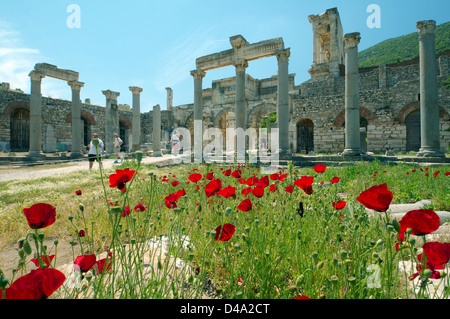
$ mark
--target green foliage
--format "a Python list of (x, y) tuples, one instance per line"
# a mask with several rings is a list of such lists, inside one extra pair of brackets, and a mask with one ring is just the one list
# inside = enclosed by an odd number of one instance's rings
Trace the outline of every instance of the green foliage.
[(263, 120), (261, 123), (261, 128), (268, 128), (269, 124), (276, 123), (277, 119), (277, 115), (276, 112), (274, 112), (269, 114), (267, 120)]
[[(418, 32), (414, 32), (409, 34), (389, 39), (366, 49), (358, 53), (359, 63), (359, 67), (369, 67), (382, 64), (387, 64), (400, 62), (411, 59), (419, 55), (419, 49)], [(450, 49), (450, 22), (446, 22), (436, 27), (435, 35), (436, 51), (436, 55)]]
[(448, 89), (449, 87), (450, 89), (450, 76), (448, 76), (446, 81), (443, 81), (441, 84), (443, 87)]

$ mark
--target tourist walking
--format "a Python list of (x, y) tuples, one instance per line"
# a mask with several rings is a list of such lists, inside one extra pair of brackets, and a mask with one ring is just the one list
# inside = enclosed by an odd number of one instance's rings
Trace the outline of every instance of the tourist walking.
[[(96, 159), (99, 164), (99, 166), (103, 168), (101, 157), (102, 150), (104, 149), (104, 144), (102, 140), (100, 139), (96, 133), (93, 133), (93, 137), (89, 144), (88, 161), (89, 159), (89, 169), (92, 169), (94, 161), (95, 161)], [(98, 154), (98, 159), (97, 156), (97, 152)]]
[(172, 154), (176, 156), (177, 156), (180, 148), (180, 142), (179, 137), (176, 130), (174, 130), (171, 137), (172, 141)]
[[(114, 139), (113, 144), (114, 148), (114, 152), (116, 159), (114, 162), (114, 164), (118, 164), (119, 163), (118, 159), (120, 158), (120, 149), (123, 143), (123, 142), (118, 135), (118, 133), (114, 133)], [(123, 158), (122, 158), (120, 163), (122, 163), (123, 162)]]

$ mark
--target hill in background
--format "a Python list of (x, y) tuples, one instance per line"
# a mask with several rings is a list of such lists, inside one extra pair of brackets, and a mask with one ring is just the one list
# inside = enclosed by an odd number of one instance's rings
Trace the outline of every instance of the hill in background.
[[(419, 55), (419, 49), (418, 32), (414, 32), (409, 34), (386, 40), (359, 52), (358, 51), (359, 67), (369, 67), (384, 64), (396, 63), (411, 59)], [(435, 36), (436, 48), (436, 54), (439, 54), (447, 50), (450, 50), (450, 22), (447, 22), (440, 25), (436, 26)]]

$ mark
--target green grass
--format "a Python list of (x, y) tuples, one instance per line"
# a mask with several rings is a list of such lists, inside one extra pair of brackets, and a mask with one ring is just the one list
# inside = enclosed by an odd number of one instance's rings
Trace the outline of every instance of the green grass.
[[(26, 181), (13, 181), (0, 184), (1, 196), (0, 226), (3, 245), (9, 245), (27, 233), (28, 227), (21, 210), (41, 200), (57, 208), (57, 223), (43, 230), (45, 236), (78, 242), (90, 253), (104, 252), (108, 248), (114, 248), (115, 256), (125, 273), (119, 276), (116, 268), (104, 276), (96, 276), (89, 284), (93, 289), (66, 291), (65, 298), (112, 298), (118, 295), (122, 298), (201, 298), (207, 289), (213, 289), (216, 298), (293, 298), (303, 295), (316, 299), (370, 299), (422, 298), (422, 294), (414, 294), (405, 288), (407, 274), (400, 272), (397, 266), (399, 260), (414, 258), (413, 249), (395, 251), (396, 231), (386, 226), (390, 224), (389, 214), (379, 213), (369, 218), (365, 208), (355, 199), (361, 192), (374, 185), (386, 183), (394, 195), (393, 203), (409, 203), (424, 199), (431, 199), (435, 210), (450, 210), (450, 177), (444, 175), (450, 166), (434, 167), (422, 172), (409, 165), (386, 166), (377, 162), (356, 164), (352, 166), (330, 167), (321, 175), (308, 168), (285, 170), (289, 177), (282, 182), (276, 182), (278, 189), (275, 193), (265, 191), (264, 197), (245, 196), (239, 192), (245, 187), (232, 177), (224, 177), (218, 165), (181, 165), (159, 169), (152, 167), (140, 167), (136, 161), (126, 161), (120, 168), (129, 167), (138, 171), (125, 193), (109, 187), (107, 177), (113, 170), (103, 173), (104, 190), (99, 170), (86, 176), (80, 172), (64, 176)], [(168, 248), (171, 255), (185, 262), (175, 283), (168, 283), (165, 277), (174, 270), (168, 260), (160, 261), (158, 254), (151, 257), (155, 264), (152, 277), (145, 277), (142, 265), (143, 245), (148, 239), (167, 235), (172, 241)], [(221, 179), (223, 187), (230, 185), (236, 187), (236, 198), (206, 197), (202, 185), (197, 192), (195, 183), (184, 183), (194, 167), (203, 175), (213, 170), (215, 177)], [(314, 192), (309, 196), (297, 187), (291, 195), (283, 189), (302, 175), (315, 176)], [(237, 230), (229, 242), (214, 241), (216, 226), (232, 223)], [(110, 202), (133, 209), (136, 204), (141, 203), (149, 207), (144, 213), (133, 212), (127, 217), (112, 213)], [(164, 203), (164, 197), (182, 188), (188, 193), (177, 201), (178, 209), (168, 209)], [(241, 212), (236, 206), (247, 197), (255, 204), (249, 212)], [(372, 269), (379, 269), (380, 288), (370, 288), (368, 282), (374, 275)], [(242, 174), (246, 179), (253, 174), (259, 175), (259, 168), (245, 167)], [(340, 199), (347, 200), (347, 206), (338, 212), (331, 203)], [(189, 235), (190, 245), (182, 250), (179, 244), (181, 235)], [(338, 183), (321, 185), (320, 182), (329, 182), (334, 175), (342, 178)], [(82, 239), (76, 236), (78, 229), (85, 229), (88, 235)], [(304, 215), (298, 215), (299, 201), (304, 202)], [(122, 245), (132, 245), (128, 254)], [(74, 195), (77, 188), (84, 193), (80, 196)], [(170, 185), (173, 179), (181, 183), (177, 186)], [(105, 285), (104, 280), (118, 283)], [(163, 175), (170, 181), (162, 182)], [(442, 171), (436, 176), (432, 175), (438, 170)], [(77, 253), (81, 254), (80, 248), (76, 246)], [(209, 181), (198, 181), (204, 185)]]

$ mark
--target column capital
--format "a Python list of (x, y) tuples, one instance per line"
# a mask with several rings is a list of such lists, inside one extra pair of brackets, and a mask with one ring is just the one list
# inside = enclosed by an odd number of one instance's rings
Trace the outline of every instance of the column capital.
[(44, 77), (45, 79), (45, 75), (37, 71), (34, 71), (34, 70), (29, 73), (29, 77), (30, 77), (32, 81), (41, 81)]
[(198, 69), (190, 71), (190, 73), (194, 78), (195, 79), (202, 79), (206, 74), (206, 72), (200, 69)]
[(245, 70), (248, 66), (248, 62), (246, 60), (242, 59), (243, 60), (237, 60), (233, 62), (233, 64), (236, 68), (236, 71), (245, 71)]
[(289, 61), (290, 53), (290, 48), (288, 48), (284, 50), (280, 50), (276, 52), (276, 55), (278, 62), (287, 62)]
[(129, 89), (133, 94), (140, 94), (143, 90), (142, 88), (135, 86), (130, 86)]
[(434, 34), (436, 25), (436, 21), (432, 20), (422, 20), (424, 21), (420, 21), (416, 22), (416, 28), (418, 29), (419, 37), (428, 34)]
[(74, 90), (80, 91), (81, 89), (84, 85), (84, 83), (83, 82), (75, 81), (69, 81), (67, 82), (70, 87), (71, 87), (73, 91)]
[(120, 93), (119, 92), (115, 92), (110, 90), (105, 90), (101, 92), (106, 96), (107, 99), (112, 99), (116, 100), (119, 95), (120, 97)]
[(361, 38), (359, 32), (352, 32), (354, 33), (349, 33), (344, 35), (344, 48), (346, 49), (350, 49), (356, 47), (359, 43)]

